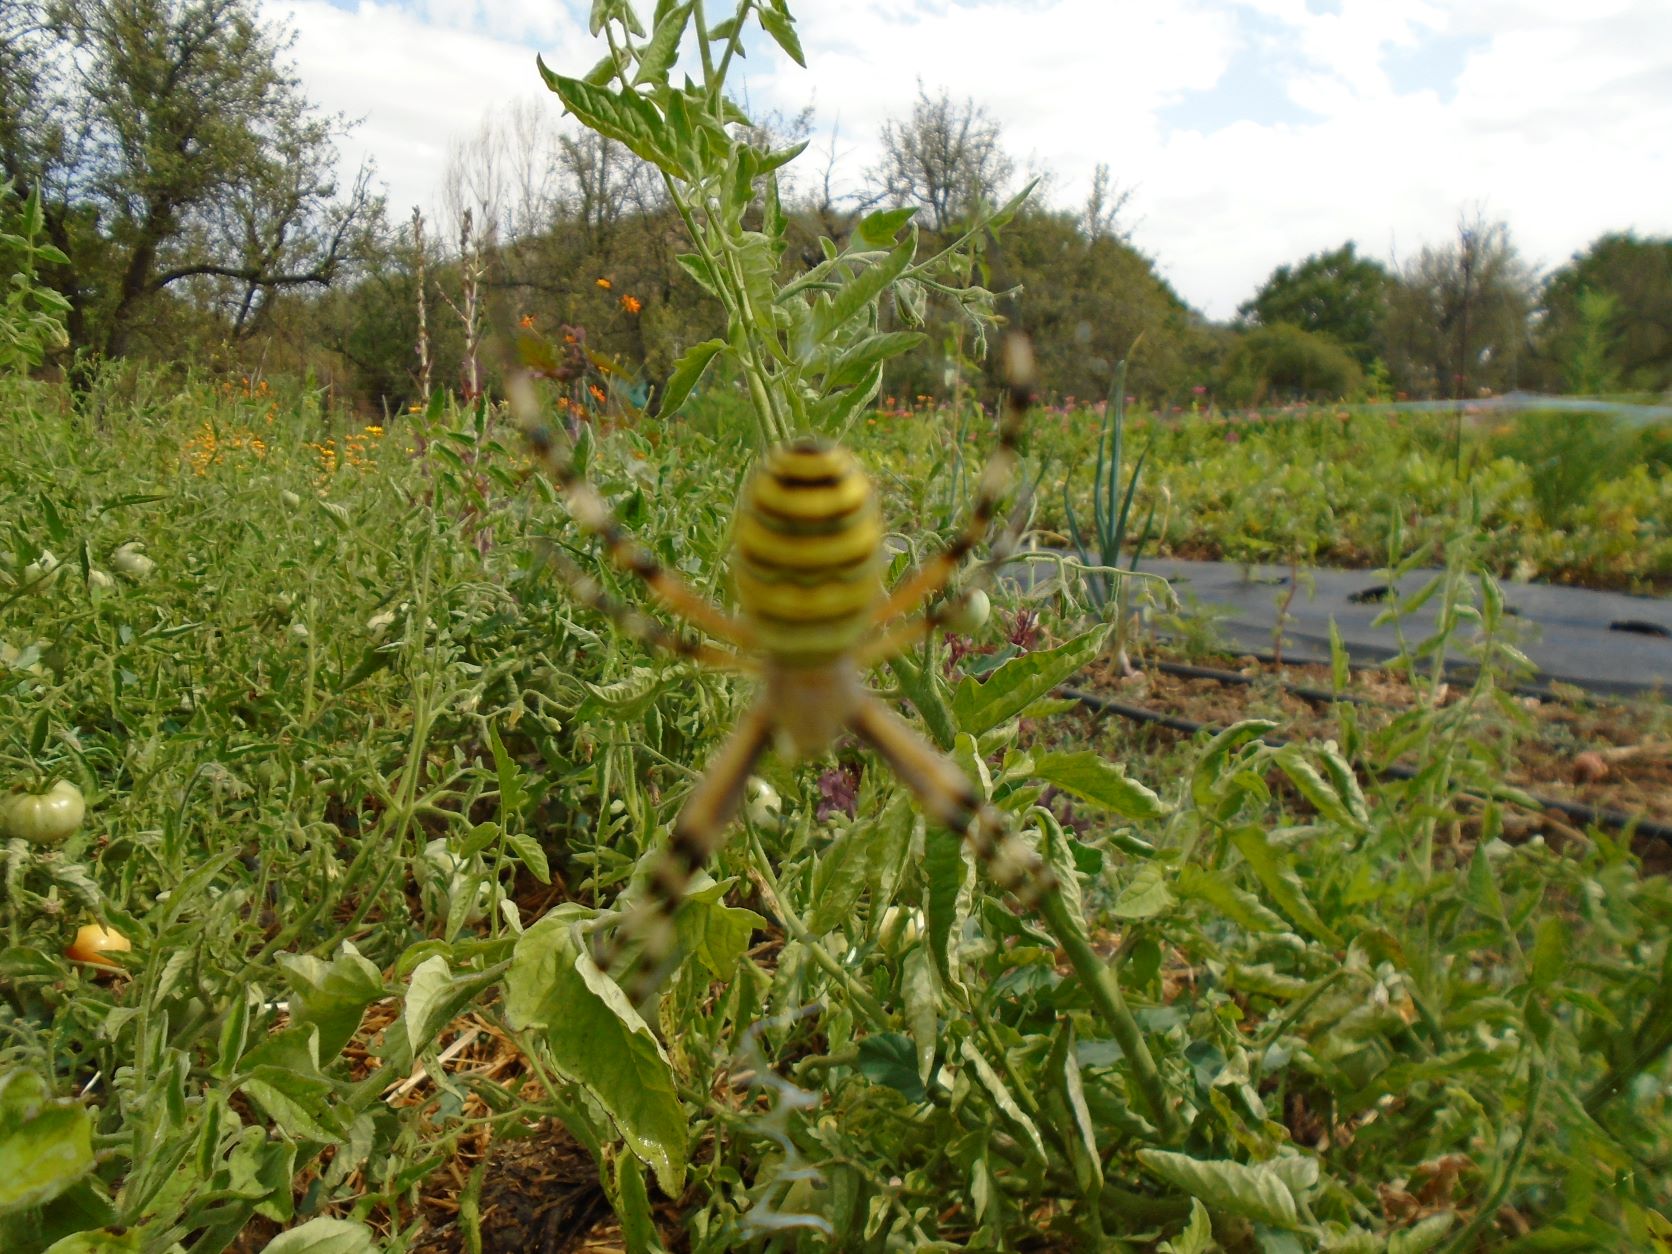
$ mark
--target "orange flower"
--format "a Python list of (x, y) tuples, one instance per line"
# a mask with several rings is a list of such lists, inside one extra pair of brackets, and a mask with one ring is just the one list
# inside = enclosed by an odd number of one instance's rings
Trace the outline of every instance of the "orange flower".
[(623, 295), (620, 299), (620, 303), (629, 314), (638, 314), (642, 308), (642, 302), (632, 295)]
[(606, 291), (611, 290), (613, 286), (612, 281), (605, 277), (600, 277), (595, 280), (596, 286)]
[(606, 402), (606, 395), (602, 389), (594, 384), (589, 384), (588, 389), (591, 394), (600, 405)]
[(523, 329), (534, 330), (535, 322), (533, 314), (524, 314), (519, 321), (519, 326)]

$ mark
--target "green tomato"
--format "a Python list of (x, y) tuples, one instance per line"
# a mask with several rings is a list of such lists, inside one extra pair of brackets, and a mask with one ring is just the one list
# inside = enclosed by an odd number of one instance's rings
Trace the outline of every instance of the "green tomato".
[(943, 622), (947, 629), (965, 635), (972, 635), (985, 625), (990, 615), (991, 608), (989, 596), (982, 589), (974, 589), (966, 593), (963, 600)]
[(63, 842), (79, 828), (85, 816), (86, 808), (83, 796), (78, 787), (68, 781), (59, 780), (46, 793), (37, 795), (26, 794), (11, 796), (0, 803), (0, 824), (9, 836), (20, 838), (34, 844), (52, 846)]
[(121, 574), (136, 581), (146, 578), (155, 570), (156, 563), (144, 554), (145, 543), (135, 541), (122, 544), (111, 554), (110, 563)]

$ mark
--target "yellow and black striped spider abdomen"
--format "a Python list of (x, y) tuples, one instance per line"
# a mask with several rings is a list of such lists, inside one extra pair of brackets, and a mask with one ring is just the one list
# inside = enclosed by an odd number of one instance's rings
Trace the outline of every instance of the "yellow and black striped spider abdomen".
[(873, 485), (855, 458), (840, 446), (809, 438), (778, 446), (768, 453), (747, 482), (737, 521), (732, 573), (739, 604), (765, 654), (781, 664), (818, 665), (850, 652), (872, 626), (872, 615), (883, 594), (883, 527)]

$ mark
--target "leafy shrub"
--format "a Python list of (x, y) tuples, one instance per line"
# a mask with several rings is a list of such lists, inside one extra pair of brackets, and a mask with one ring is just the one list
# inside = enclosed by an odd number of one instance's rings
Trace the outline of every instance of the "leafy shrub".
[(1362, 382), (1362, 371), (1349, 353), (1327, 337), (1286, 323), (1256, 328), (1239, 337), (1222, 367), (1222, 394), (1230, 404), (1259, 404), (1269, 400), (1334, 400), (1356, 393)]

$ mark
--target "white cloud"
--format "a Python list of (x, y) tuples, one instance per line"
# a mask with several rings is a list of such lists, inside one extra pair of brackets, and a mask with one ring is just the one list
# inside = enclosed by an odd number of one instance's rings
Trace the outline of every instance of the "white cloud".
[[(1049, 167), (1057, 201), (1076, 204), (1101, 160), (1134, 194), (1135, 244), (1152, 254), (1183, 297), (1216, 317), (1229, 316), (1275, 266), (1354, 237), (1370, 255), (1406, 254), (1449, 233), (1462, 210), (1505, 219), (1530, 261), (1553, 266), (1608, 228), (1672, 234), (1672, 4), (1656, 0), (1366, 0), (1186, 0), (1164, 5), (1117, 0), (792, 0), (810, 69), (801, 71), (764, 42), (754, 45), (737, 84), (758, 113), (816, 103), (821, 147), (839, 120), (839, 186), (855, 187), (877, 156), (881, 122), (908, 114), (918, 86), (976, 100), (998, 120), (1017, 164)], [(315, 0), (266, 0), (273, 16), (291, 15), (299, 36), (295, 54), (307, 92), (323, 106), (366, 118), (349, 155), (374, 154), (398, 214), (414, 200), (434, 204), (448, 139), (473, 133), (485, 111), (539, 90), (532, 53), (571, 73), (590, 66), (600, 54), (579, 13), (545, 0), (415, 0), (412, 10), (366, 2), (349, 11)], [(1225, 117), (1181, 128), (1166, 111), (1208, 92)]]

